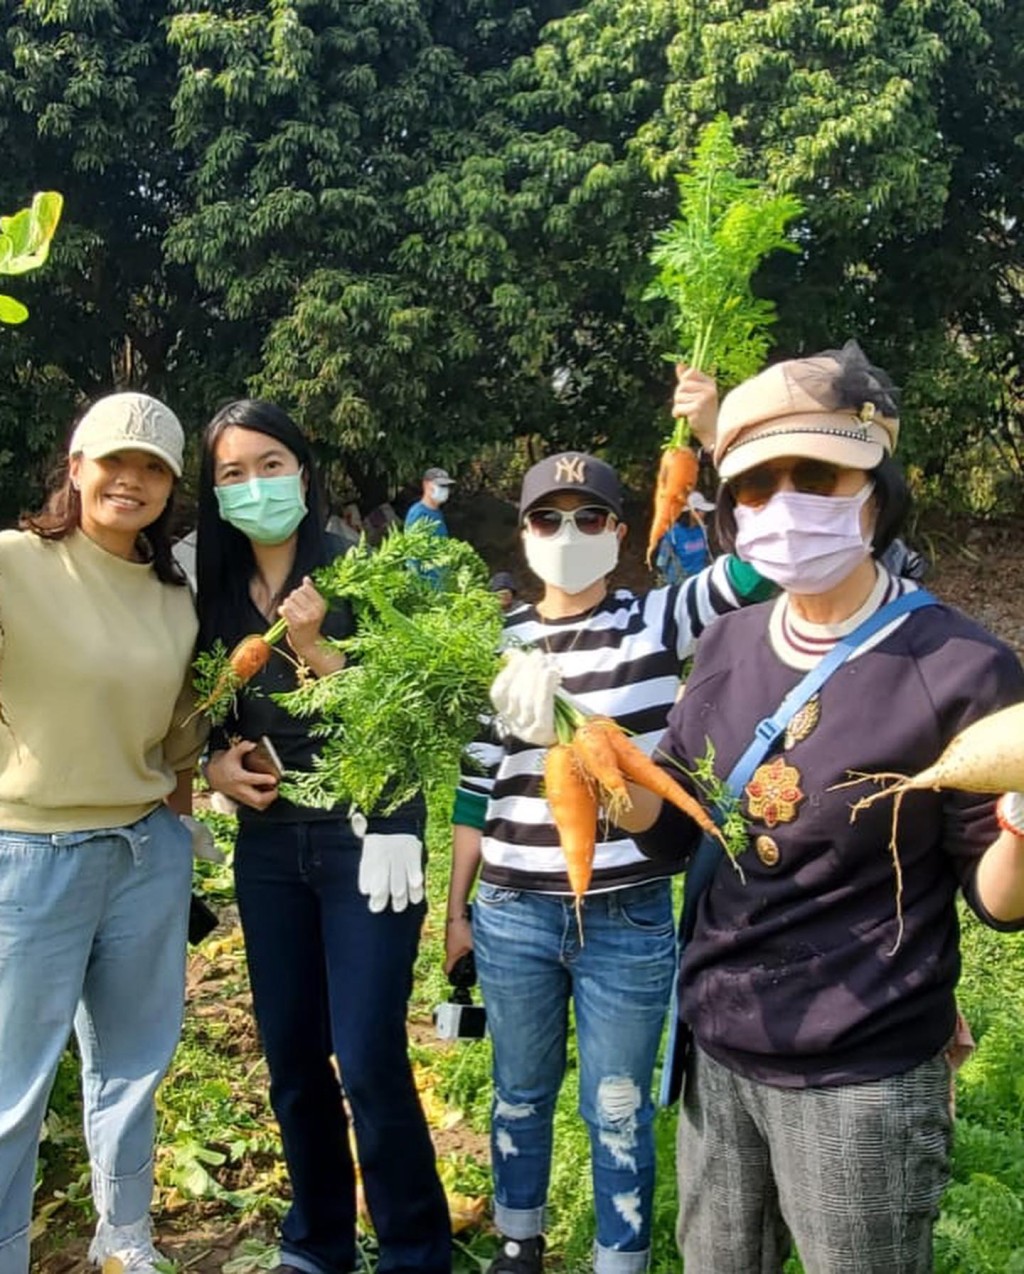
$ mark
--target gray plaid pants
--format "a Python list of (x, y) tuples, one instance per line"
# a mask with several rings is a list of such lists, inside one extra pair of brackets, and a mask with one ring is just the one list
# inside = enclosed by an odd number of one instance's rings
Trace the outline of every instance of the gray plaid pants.
[(698, 1048), (694, 1054), (679, 1117), (676, 1154), (680, 1204), (677, 1238), (687, 1274), (780, 1274), (792, 1237), (807, 1274), (929, 1274), (932, 1270), (932, 1230), (947, 1179), (952, 1129), (949, 1104), (950, 1071), (941, 1055), (902, 1075), (868, 1083), (828, 1088), (782, 1089), (745, 1079), (720, 1065)]

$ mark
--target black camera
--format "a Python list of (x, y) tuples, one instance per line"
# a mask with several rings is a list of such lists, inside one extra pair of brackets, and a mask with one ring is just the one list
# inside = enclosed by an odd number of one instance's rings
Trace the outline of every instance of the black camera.
[(437, 1006), (433, 1014), (437, 1036), (442, 1039), (482, 1039), (486, 1032), (486, 1015), (485, 1008), (472, 1002), (471, 989), (476, 983), (475, 959), (473, 952), (469, 951), (457, 960), (448, 975), (449, 982), (453, 989), (449, 1000)]

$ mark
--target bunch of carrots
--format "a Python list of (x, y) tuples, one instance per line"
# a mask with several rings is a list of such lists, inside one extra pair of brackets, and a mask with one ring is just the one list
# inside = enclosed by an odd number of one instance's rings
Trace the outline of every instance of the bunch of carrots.
[(581, 905), (591, 882), (600, 810), (613, 820), (632, 806), (627, 781), (647, 789), (690, 816), (704, 832), (718, 839), (728, 853), (729, 847), (721, 831), (700, 803), (628, 738), (620, 726), (611, 718), (586, 715), (559, 696), (555, 700), (557, 742), (549, 748), (545, 763), (545, 792), (558, 833), (574, 898), (581, 943), (583, 939)]

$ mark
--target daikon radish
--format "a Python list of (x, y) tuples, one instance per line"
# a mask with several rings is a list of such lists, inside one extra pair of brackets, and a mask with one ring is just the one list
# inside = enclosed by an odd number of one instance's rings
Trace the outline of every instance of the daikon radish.
[(859, 774), (854, 781), (871, 780), (877, 781), (894, 780), (891, 785), (857, 802), (853, 807), (854, 813), (883, 797), (894, 796), (913, 790), (955, 789), (969, 792), (998, 794), (1007, 791), (1024, 790), (1024, 702), (986, 715), (968, 726), (954, 737), (934, 764), (911, 776), (896, 774)]
[(863, 810), (878, 800), (890, 796), (894, 798), (892, 825), (889, 846), (895, 871), (898, 930), (893, 952), (899, 948), (903, 932), (902, 896), (903, 882), (897, 839), (897, 827), (902, 800), (909, 792), (950, 789), (985, 794), (1024, 790), (1024, 702), (997, 711), (979, 719), (954, 736), (935, 763), (910, 776), (893, 773), (856, 773), (849, 782), (835, 785), (840, 788), (864, 781), (889, 782), (888, 786), (857, 801), (851, 808), (851, 822)]

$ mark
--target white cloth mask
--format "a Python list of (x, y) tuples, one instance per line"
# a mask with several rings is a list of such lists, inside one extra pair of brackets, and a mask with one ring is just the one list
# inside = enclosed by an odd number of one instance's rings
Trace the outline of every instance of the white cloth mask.
[(527, 531), (523, 536), (525, 555), (530, 569), (545, 583), (559, 588), (570, 594), (580, 593), (610, 573), (617, 565), (619, 554), (619, 539), (614, 526), (596, 535), (584, 535), (570, 522), (565, 522), (558, 533), (549, 537), (538, 536)]
[(445, 503), (449, 496), (449, 488), (446, 486), (432, 483), (429, 489), (430, 498), (438, 505)]
[(756, 508), (737, 504), (735, 510), (737, 528), (735, 550), (738, 556), (749, 563), (761, 574), (789, 592), (810, 595), (824, 593), (841, 582), (871, 553), (871, 533), (865, 534), (861, 525), (861, 512), (873, 490), (873, 483), (869, 482), (853, 496), (823, 496), (792, 491), (777, 491), (764, 506)]

